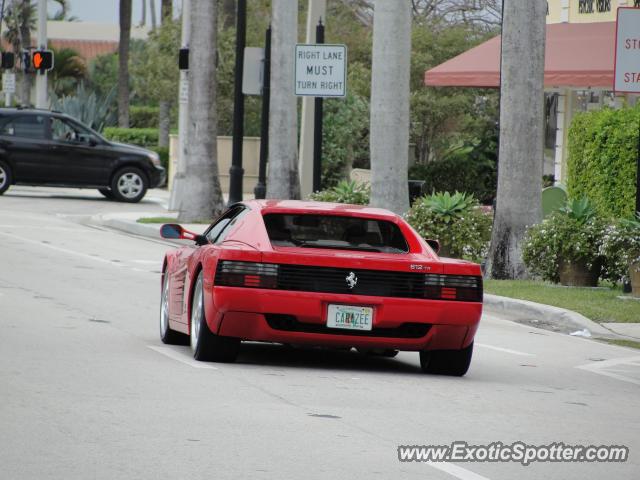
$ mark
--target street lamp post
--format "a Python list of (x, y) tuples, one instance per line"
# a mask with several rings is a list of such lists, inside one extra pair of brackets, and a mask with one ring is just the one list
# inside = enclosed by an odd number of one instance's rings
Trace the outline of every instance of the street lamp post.
[(235, 82), (234, 99), (233, 132), (232, 157), (232, 161), (230, 172), (229, 205), (242, 201), (243, 195), (243, 176), (244, 172), (243, 165), (244, 111), (244, 95), (242, 91), (243, 74), (244, 54), (246, 42), (246, 0), (238, 0), (237, 15), (236, 42)]
[(266, 196), (266, 173), (269, 145), (269, 122), (270, 88), (270, 74), (271, 52), (271, 26), (266, 30), (265, 41), (263, 78), (262, 99), (261, 124), (260, 154), (259, 161), (259, 170), (258, 181), (254, 189), (254, 195), (256, 199), (264, 199)]

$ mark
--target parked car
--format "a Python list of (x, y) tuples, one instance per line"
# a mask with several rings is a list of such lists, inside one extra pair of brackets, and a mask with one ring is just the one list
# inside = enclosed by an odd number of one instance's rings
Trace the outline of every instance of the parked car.
[(111, 142), (93, 130), (67, 115), (61, 113), (36, 109), (0, 108), (0, 196), (13, 184), (87, 188), (97, 188), (105, 197), (124, 202), (139, 202), (145, 195), (148, 188), (154, 188), (164, 184), (166, 173), (156, 153), (140, 147)]
[(186, 343), (187, 336), (195, 359), (228, 362), (235, 361), (242, 340), (355, 348), (361, 351), (392, 357), (401, 350), (418, 352), (424, 372), (460, 376), (466, 373), (471, 361), (474, 338), (482, 313), (483, 283), (479, 265), (461, 260), (442, 259), (437, 256), (437, 242), (427, 242), (401, 217), (383, 209), (317, 202), (254, 200), (232, 206), (200, 236), (173, 223), (160, 228), (164, 238), (192, 240), (196, 243), (166, 253), (162, 269), (160, 327), (161, 340), (165, 343)]

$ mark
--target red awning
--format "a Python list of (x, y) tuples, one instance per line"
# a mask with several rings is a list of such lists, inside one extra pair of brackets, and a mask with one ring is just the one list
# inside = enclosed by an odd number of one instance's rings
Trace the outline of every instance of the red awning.
[[(613, 88), (614, 76), (615, 34), (616, 26), (615, 22), (576, 24), (563, 23), (547, 25), (545, 72), (545, 87), (574, 87), (578, 88), (595, 87)], [(498, 36), (432, 69), (425, 72), (425, 85), (430, 86), (499, 87), (500, 81), (500, 57), (501, 37)]]

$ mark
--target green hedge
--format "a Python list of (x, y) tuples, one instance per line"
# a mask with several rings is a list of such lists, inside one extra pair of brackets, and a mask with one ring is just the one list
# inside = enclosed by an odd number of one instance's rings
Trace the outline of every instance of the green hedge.
[(109, 140), (146, 147), (153, 147), (157, 146), (159, 137), (158, 129), (150, 128), (124, 128), (110, 127), (103, 130), (103, 135)]
[(636, 161), (638, 153), (638, 138), (640, 126), (640, 106), (633, 108), (626, 108), (619, 110), (606, 109), (579, 114), (574, 118), (569, 131), (567, 188), (569, 196), (574, 198), (587, 197), (592, 201), (600, 214), (609, 217), (627, 217), (633, 215), (635, 207), (636, 177)]
[(139, 106), (130, 106), (130, 126), (136, 128), (157, 128), (159, 123), (159, 107)]

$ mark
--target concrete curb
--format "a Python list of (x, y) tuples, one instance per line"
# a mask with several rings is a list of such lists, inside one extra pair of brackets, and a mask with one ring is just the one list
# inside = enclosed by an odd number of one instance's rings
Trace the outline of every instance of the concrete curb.
[(126, 214), (126, 218), (123, 214), (103, 214), (95, 215), (89, 218), (88, 223), (94, 225), (106, 227), (132, 234), (155, 239), (161, 239), (159, 231), (162, 224), (142, 224), (137, 222), (137, 218), (156, 216), (154, 215), (138, 213)]
[(491, 313), (506, 317), (510, 320), (536, 327), (567, 334), (586, 329), (595, 337), (610, 338), (618, 338), (622, 336), (576, 312), (565, 309), (524, 300), (516, 299), (488, 294), (484, 294), (484, 308)]

